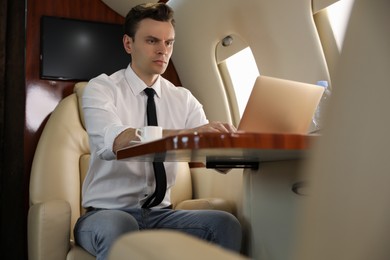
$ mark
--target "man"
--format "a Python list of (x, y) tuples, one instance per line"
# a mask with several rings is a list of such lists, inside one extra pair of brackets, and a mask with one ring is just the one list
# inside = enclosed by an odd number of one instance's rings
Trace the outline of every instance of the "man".
[(239, 251), (241, 242), (241, 228), (237, 219), (231, 214), (220, 211), (190, 211), (170, 209), (170, 189), (176, 177), (176, 163), (164, 163), (166, 175), (167, 190), (161, 202), (154, 206), (148, 206), (156, 184), (153, 163), (117, 161), (115, 154), (118, 149), (128, 146), (130, 142), (136, 140), (135, 129), (147, 125), (146, 106), (148, 97), (143, 90), (152, 88), (155, 92), (154, 98), (159, 126), (163, 127), (163, 136), (185, 133), (202, 132), (233, 132), (237, 130), (231, 125), (218, 122), (209, 123), (201, 105), (188, 90), (176, 86), (160, 76), (166, 69), (172, 53), (175, 36), (173, 10), (163, 3), (138, 5), (130, 10), (126, 18), (123, 44), (127, 53), (131, 54), (131, 62), (128, 67), (109, 76), (103, 74), (91, 80), (85, 90), (83, 98), (83, 108), (86, 127), (89, 137), (91, 152), (90, 166), (83, 185), (82, 204), (87, 210), (86, 214), (80, 217), (74, 229), (76, 243), (100, 259), (106, 259), (111, 245), (121, 235), (128, 232), (146, 229), (157, 229), (162, 228), (173, 229), (187, 233), (220, 245), (231, 250)]

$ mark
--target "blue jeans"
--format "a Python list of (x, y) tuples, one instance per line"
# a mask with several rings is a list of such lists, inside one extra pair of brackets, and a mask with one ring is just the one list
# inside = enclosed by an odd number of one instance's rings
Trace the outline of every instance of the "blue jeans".
[(160, 209), (148, 209), (136, 208), (138, 209), (118, 210), (109, 210), (103, 209), (91, 211), (80, 217), (75, 226), (74, 233), (76, 243), (93, 255), (99, 260), (107, 259), (109, 250), (112, 245), (119, 236), (129, 232), (148, 229), (168, 229), (180, 231), (219, 245), (227, 249), (239, 252), (241, 245), (242, 230), (239, 221), (231, 214), (223, 211), (211, 210), (182, 210)]

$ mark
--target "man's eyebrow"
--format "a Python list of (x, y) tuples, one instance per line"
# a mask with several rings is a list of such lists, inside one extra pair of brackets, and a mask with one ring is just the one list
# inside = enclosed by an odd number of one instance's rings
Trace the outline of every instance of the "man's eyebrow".
[[(158, 41), (162, 41), (162, 40), (154, 36), (150, 35), (149, 35), (144, 38), (146, 39), (152, 39)], [(175, 39), (173, 38), (169, 38), (171, 39), (167, 39), (166, 41), (175, 41)]]
[(160, 39), (151, 35), (149, 35), (144, 38), (148, 39), (151, 39), (160, 40)]

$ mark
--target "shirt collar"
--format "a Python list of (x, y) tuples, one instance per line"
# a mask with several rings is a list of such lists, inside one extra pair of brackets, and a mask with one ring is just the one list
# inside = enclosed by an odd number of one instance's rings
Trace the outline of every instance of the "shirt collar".
[[(144, 89), (148, 87), (136, 74), (132, 69), (130, 65), (130, 63), (125, 72), (126, 81), (127, 81), (130, 88), (135, 95), (139, 95), (139, 94), (143, 93)], [(155, 90), (157, 97), (161, 97), (161, 75), (159, 75), (157, 79), (153, 85), (151, 87)]]

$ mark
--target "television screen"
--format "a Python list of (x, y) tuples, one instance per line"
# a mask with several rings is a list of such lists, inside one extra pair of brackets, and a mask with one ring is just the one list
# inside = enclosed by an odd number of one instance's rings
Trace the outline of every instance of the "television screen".
[(132, 57), (124, 51), (122, 42), (123, 34), (123, 26), (119, 24), (114, 24), (86, 21), (58, 17), (42, 16), (41, 21), (41, 51), (40, 56), (41, 62), (40, 73), (41, 79), (64, 80), (81, 81), (90, 79), (104, 73), (109, 75), (118, 70), (127, 67)]

